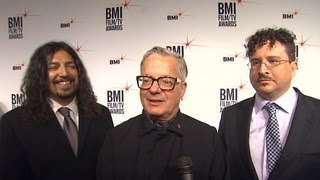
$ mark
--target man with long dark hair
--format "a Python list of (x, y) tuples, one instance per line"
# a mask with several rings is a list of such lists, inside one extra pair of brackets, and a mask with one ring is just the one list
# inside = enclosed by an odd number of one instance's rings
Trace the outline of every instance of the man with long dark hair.
[(66, 179), (73, 180), (77, 179), (92, 180), (96, 179), (96, 164), (98, 152), (105, 138), (107, 131), (114, 127), (109, 109), (97, 103), (87, 72), (81, 60), (76, 52), (71, 46), (64, 42), (49, 42), (37, 48), (32, 56), (22, 82), (21, 89), (24, 99), (22, 106), (14, 109), (3, 115), (1, 120), (0, 159), (0, 177), (7, 180), (24, 179), (28, 180), (35, 179), (39, 180), (52, 179)]

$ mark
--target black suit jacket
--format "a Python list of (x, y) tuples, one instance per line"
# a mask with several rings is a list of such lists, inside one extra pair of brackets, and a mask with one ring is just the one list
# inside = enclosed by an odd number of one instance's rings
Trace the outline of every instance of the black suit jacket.
[(16, 108), (3, 115), (1, 121), (0, 158), (0, 177), (6, 180), (92, 180), (96, 179), (96, 165), (98, 153), (104, 141), (107, 131), (114, 126), (113, 124), (110, 112), (106, 107), (102, 106), (102, 112), (98, 119), (87, 119), (84, 113), (79, 112), (79, 139), (78, 156), (75, 157), (67, 138), (53, 111), (48, 114), (48, 121), (37, 126), (27, 126), (22, 122), (21, 107)]
[[(320, 180), (320, 100), (303, 95), (296, 87), (295, 90), (298, 94), (298, 98), (297, 105), (285, 146), (284, 147), (281, 156), (269, 177), (269, 180)], [(219, 129), (219, 134), (221, 137), (226, 150), (230, 173), (232, 180), (254, 180), (258, 179), (254, 166), (251, 159), (249, 145), (249, 134), (250, 120), (254, 102), (254, 97), (252, 97), (236, 104), (225, 108), (222, 113)]]
[(168, 129), (164, 131), (155, 129), (144, 114), (135, 117), (125, 122), (111, 130), (100, 152), (98, 163), (98, 180), (178, 180), (182, 176), (178, 173), (177, 166), (177, 160), (179, 156), (189, 156), (192, 160), (192, 170), (195, 180), (220, 180), (224, 179), (226, 171), (226, 160), (222, 145), (215, 128), (208, 125), (182, 113), (178, 113), (177, 118), (173, 121)]

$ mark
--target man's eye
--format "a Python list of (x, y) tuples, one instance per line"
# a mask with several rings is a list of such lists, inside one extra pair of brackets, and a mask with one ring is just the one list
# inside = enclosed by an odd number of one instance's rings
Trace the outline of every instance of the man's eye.
[(170, 85), (174, 84), (174, 80), (170, 78), (164, 78), (160, 81), (164, 84), (166, 84)]
[(170, 81), (169, 79), (165, 78), (164, 79), (163, 77), (162, 82), (167, 83), (171, 82)]
[(73, 63), (69, 64), (68, 65), (69, 68), (73, 68), (76, 69), (76, 65)]
[(58, 68), (58, 66), (51, 64), (52, 65), (48, 65), (48, 70), (53, 70)]
[(152, 81), (150, 78), (143, 78), (143, 82), (146, 83), (148, 83)]
[(252, 66), (253, 65), (257, 65), (261, 63), (258, 61), (251, 61)]
[(279, 62), (279, 60), (275, 59), (271, 59), (267, 61), (271, 64), (278, 64)]

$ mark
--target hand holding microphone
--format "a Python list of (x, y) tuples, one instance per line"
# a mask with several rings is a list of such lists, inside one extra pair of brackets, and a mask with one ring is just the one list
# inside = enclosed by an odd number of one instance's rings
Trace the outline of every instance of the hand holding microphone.
[(177, 159), (177, 168), (179, 172), (179, 173), (181, 176), (181, 180), (193, 180), (192, 167), (192, 161), (190, 157), (186, 156), (182, 156)]

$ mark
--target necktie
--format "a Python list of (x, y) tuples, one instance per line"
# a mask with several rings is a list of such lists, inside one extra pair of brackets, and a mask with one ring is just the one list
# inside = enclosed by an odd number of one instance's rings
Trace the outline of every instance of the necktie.
[(61, 107), (59, 110), (59, 111), (64, 117), (64, 121), (63, 128), (71, 146), (75, 155), (76, 156), (77, 156), (78, 140), (78, 133), (77, 128), (75, 123), (70, 116), (69, 112), (69, 108), (67, 107)]
[(280, 136), (279, 127), (276, 115), (276, 110), (281, 107), (274, 103), (267, 103), (265, 107), (267, 111), (269, 114), (269, 118), (266, 129), (266, 142), (267, 156), (267, 160), (269, 173), (271, 173), (271, 172), (275, 166), (277, 161), (279, 158), (281, 154), (282, 149), (281, 147)]

